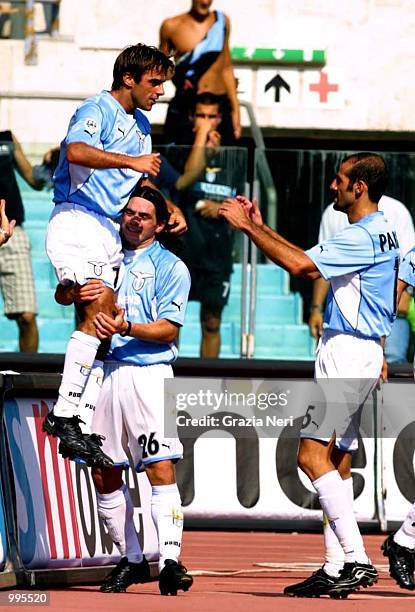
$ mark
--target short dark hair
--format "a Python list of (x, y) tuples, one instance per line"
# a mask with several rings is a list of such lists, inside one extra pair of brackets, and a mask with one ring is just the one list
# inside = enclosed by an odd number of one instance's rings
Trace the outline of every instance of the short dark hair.
[(388, 171), (386, 163), (383, 157), (379, 154), (368, 152), (359, 152), (348, 156), (342, 160), (342, 163), (348, 162), (353, 165), (346, 173), (352, 185), (359, 180), (364, 181), (368, 187), (368, 195), (370, 200), (377, 203), (386, 190), (388, 179)]
[(166, 75), (166, 78), (172, 76), (174, 72), (174, 64), (170, 58), (154, 46), (148, 46), (139, 42), (139, 44), (130, 46), (124, 49), (118, 56), (114, 64), (112, 90), (120, 89), (123, 85), (123, 77), (125, 73), (130, 73), (133, 77), (135, 82), (139, 83), (144, 73), (156, 70)]
[(222, 111), (222, 98), (216, 94), (207, 91), (197, 94), (194, 98), (192, 106), (192, 111), (194, 114), (197, 104), (209, 105), (217, 105), (219, 113), (223, 112)]

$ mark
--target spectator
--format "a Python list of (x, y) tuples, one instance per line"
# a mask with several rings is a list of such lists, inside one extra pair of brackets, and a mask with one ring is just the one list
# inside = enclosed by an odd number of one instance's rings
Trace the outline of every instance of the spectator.
[(24, 207), (14, 171), (14, 168), (30, 186), (37, 190), (42, 189), (44, 182), (35, 178), (33, 174), (33, 168), (25, 155), (21, 146), (10, 130), (0, 132), (0, 192), (6, 201), (6, 215), (16, 220), (13, 236), (3, 248), (0, 260), (0, 289), (3, 296), (5, 307), (4, 311), (7, 318), (16, 320), (19, 330), (19, 347), (21, 352), (37, 352), (39, 339), (36, 318), (37, 309), (34, 282), (31, 259), (31, 248), (28, 236), (23, 228), (24, 216)]
[(218, 210), (224, 198), (233, 196), (244, 189), (244, 170), (232, 150), (232, 164), (229, 163), (229, 152), (220, 149), (221, 138), (218, 131), (222, 118), (218, 96), (206, 92), (197, 96), (195, 108), (190, 114), (190, 120), (193, 127), (193, 145), (184, 166), (184, 171), (181, 175), (177, 170), (162, 168), (160, 174), (155, 180), (158, 187), (166, 194), (167, 176), (171, 187), (167, 191), (168, 196), (179, 202), (185, 215), (189, 230), (183, 238), (184, 251), (181, 255), (190, 271), (192, 283), (189, 299), (201, 302), (201, 310), (200, 314), (202, 333), (200, 356), (214, 358), (219, 356), (221, 343), (220, 328), (222, 312), (228, 301), (232, 268), (233, 232), (223, 218), (218, 218)]
[(176, 63), (176, 68), (173, 82), (176, 87), (176, 93), (169, 105), (165, 127), (165, 133), (168, 141), (182, 144), (189, 141), (191, 126), (189, 119), (189, 112), (193, 104), (196, 94), (209, 91), (221, 97), (223, 119), (220, 129), (223, 145), (232, 145), (240, 136), (241, 131), (240, 120), (240, 110), (236, 90), (236, 83), (231, 62), (229, 45), (230, 19), (220, 11), (210, 11), (212, 0), (192, 0), (191, 11), (164, 20), (160, 29), (160, 48), (167, 54), (173, 53)]
[(5, 212), (6, 203), (4, 199), (0, 199), (0, 246), (4, 245), (8, 241), (12, 235), (13, 231), (16, 221), (14, 220), (9, 221), (9, 220)]
[(61, 0), (50, 0), (42, 2), (46, 26), (45, 30), (50, 36), (55, 37), (59, 34), (59, 16), (60, 4)]

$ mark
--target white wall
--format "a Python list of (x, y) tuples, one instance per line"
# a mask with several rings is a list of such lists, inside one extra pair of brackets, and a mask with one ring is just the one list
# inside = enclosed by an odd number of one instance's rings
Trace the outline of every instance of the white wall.
[[(302, 70), (297, 68), (265, 67), (270, 71), (237, 69), (236, 73), (240, 80), (240, 97), (253, 102), (260, 125), (297, 128), (412, 131), (414, 127), (413, 111), (415, 96), (412, 82), (415, 65), (415, 0), (349, 0), (343, 3), (326, 0), (258, 0), (254, 3), (246, 0), (216, 0), (213, 6), (226, 12), (232, 19), (231, 42), (232, 46), (327, 49), (327, 62), (324, 69)], [(113, 61), (122, 46), (140, 41), (157, 45), (159, 26), (163, 18), (172, 15), (172, 2), (163, 0), (62, 0), (61, 17), (61, 40), (39, 40), (39, 61), (37, 66), (23, 65), (23, 41), (0, 41), (0, 92), (51, 92), (87, 96), (110, 86)], [(26, 142), (55, 142), (63, 137), (70, 115), (77, 101), (4, 100), (0, 101), (0, 128), (11, 127)], [(309, 86), (319, 80), (321, 70), (327, 74), (329, 82), (338, 85), (338, 92), (328, 94), (328, 102), (320, 102), (318, 94), (310, 92)], [(291, 86), (291, 94), (282, 91), (280, 103), (276, 103), (272, 89), (265, 95), (264, 84), (278, 72)], [(176, 0), (173, 14), (187, 10), (191, 0)], [(156, 123), (163, 121), (165, 110), (162, 105), (152, 112), (152, 121)]]

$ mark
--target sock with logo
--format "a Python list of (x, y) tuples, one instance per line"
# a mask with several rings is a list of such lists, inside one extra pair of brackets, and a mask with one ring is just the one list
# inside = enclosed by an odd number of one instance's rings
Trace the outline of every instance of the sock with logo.
[(134, 524), (134, 509), (128, 487), (124, 484), (121, 488), (111, 493), (105, 494), (96, 493), (98, 513), (108, 531), (109, 535), (119, 551), (122, 557), (127, 557), (129, 562), (136, 563), (140, 563), (143, 559), (143, 553), (140, 546)]
[[(328, 520), (326, 514), (323, 514), (323, 527), (325, 550), (325, 562), (323, 568), (327, 574), (334, 577), (338, 577), (344, 565), (344, 552), (332, 528), (331, 528)], [(354, 494), (353, 491), (353, 479), (348, 477), (343, 483), (350, 503), (353, 509)]]
[(183, 515), (180, 494), (176, 483), (168, 485), (156, 485), (152, 486), (151, 510), (153, 521), (157, 530), (159, 542), (159, 566), (160, 572), (163, 568), (165, 559), (171, 559), (178, 562), (180, 554), (183, 526)]
[(98, 349), (100, 345), (99, 339), (80, 331), (75, 331), (72, 335), (68, 343), (66, 353), (62, 381), (59, 390), (59, 396), (53, 410), (55, 415), (57, 416), (70, 418), (76, 414), (80, 399), (85, 387)]
[(393, 540), (398, 544), (413, 550), (415, 547), (415, 502), (406, 517), (399, 530), (395, 534)]
[(328, 518), (329, 523), (339, 541), (344, 552), (345, 562), (349, 562), (370, 563), (365, 551), (362, 537), (357, 524), (346, 488), (337, 470), (333, 470), (316, 479), (312, 483), (318, 494), (321, 507)]
[(87, 434), (91, 433), (91, 426), (99, 395), (102, 386), (104, 373), (103, 366), (103, 361), (96, 359), (95, 360), (92, 365), (91, 370), (86, 385), (79, 402), (76, 412), (79, 415), (83, 422), (80, 426), (83, 433)]

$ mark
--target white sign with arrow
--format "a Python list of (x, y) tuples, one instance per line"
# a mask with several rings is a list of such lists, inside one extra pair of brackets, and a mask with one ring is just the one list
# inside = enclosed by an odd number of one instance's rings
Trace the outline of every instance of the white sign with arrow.
[(288, 70), (279, 70), (274, 68), (272, 69), (258, 69), (257, 74), (256, 101), (257, 107), (270, 107), (275, 108), (277, 104), (279, 107), (298, 107), (300, 100), (300, 80), (298, 71)]

